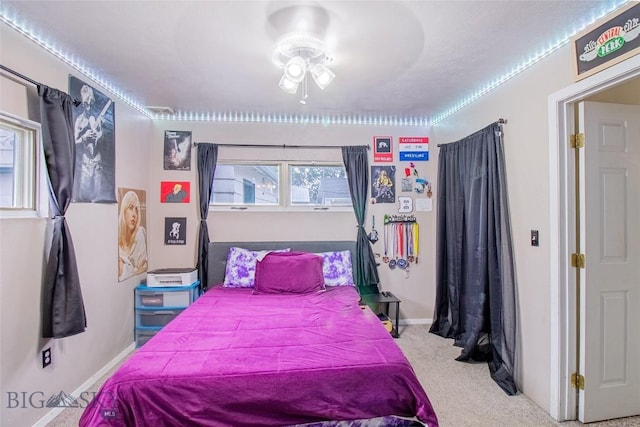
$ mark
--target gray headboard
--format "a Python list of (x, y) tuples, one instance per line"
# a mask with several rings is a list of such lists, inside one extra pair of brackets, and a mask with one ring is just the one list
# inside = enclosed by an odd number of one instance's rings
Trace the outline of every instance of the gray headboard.
[(355, 241), (282, 241), (280, 242), (210, 242), (208, 254), (208, 283), (210, 287), (220, 284), (224, 281), (226, 262), (227, 255), (231, 247), (239, 247), (251, 250), (273, 250), (289, 248), (293, 251), (300, 251), (316, 253), (320, 252), (339, 251), (350, 250), (353, 256), (355, 249)]

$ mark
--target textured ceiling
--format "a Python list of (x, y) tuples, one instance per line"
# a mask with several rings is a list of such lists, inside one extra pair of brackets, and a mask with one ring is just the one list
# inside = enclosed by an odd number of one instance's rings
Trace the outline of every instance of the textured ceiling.
[[(608, 11), (622, 1), (576, 0), (536, 1), (304, 1), (15, 1), (3, 0), (0, 9), (4, 21), (18, 26), (73, 58), (140, 105), (167, 106), (180, 113), (239, 113), (281, 115), (337, 115), (435, 118), (506, 74), (543, 52)], [(282, 71), (271, 63), (271, 56), (277, 38), (286, 32), (301, 29), (310, 30), (324, 38), (334, 59), (330, 66), (338, 76), (323, 92), (310, 81), (307, 105), (300, 104), (300, 95), (285, 94), (277, 85)]]

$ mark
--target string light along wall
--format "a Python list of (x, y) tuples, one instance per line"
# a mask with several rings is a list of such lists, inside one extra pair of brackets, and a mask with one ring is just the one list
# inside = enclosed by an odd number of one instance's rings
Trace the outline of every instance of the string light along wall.
[[(68, 52), (65, 48), (46, 38), (41, 29), (37, 29), (13, 15), (8, 8), (0, 4), (0, 21), (12, 28), (78, 71), (87, 76), (114, 94), (114, 96), (141, 113), (154, 120), (205, 121), (228, 123), (270, 123), (293, 124), (350, 125), (374, 125), (413, 127), (434, 126), (527, 69), (569, 42), (572, 36), (630, 0), (613, 0), (597, 14), (582, 22), (576, 22), (573, 28), (546, 48), (540, 50), (526, 60), (458, 102), (432, 117), (416, 116), (349, 114), (318, 115), (314, 114), (282, 114), (226, 111), (222, 112), (206, 112), (178, 111), (174, 114), (154, 113), (134, 97), (120, 89), (116, 84), (106, 79), (72, 52)], [(295, 94), (302, 85), (301, 103), (306, 103), (308, 96), (306, 88), (309, 73), (320, 89), (326, 88), (336, 76), (328, 66), (332, 59), (321, 40), (313, 34), (299, 33), (288, 33), (281, 37), (273, 53), (273, 62), (284, 70), (279, 85), (285, 92)]]

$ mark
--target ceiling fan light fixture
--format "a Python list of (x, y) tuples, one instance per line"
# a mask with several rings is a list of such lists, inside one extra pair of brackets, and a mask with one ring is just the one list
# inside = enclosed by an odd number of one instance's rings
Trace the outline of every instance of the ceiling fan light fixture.
[(289, 79), (285, 73), (281, 78), (279, 84), (280, 88), (285, 92), (287, 93), (294, 94), (296, 93), (299, 86), (299, 82), (296, 82)]
[(286, 64), (284, 68), (284, 75), (291, 81), (296, 83), (300, 83), (304, 79), (307, 68), (306, 60), (299, 56), (295, 56), (289, 60)]
[(323, 64), (317, 63), (311, 67), (310, 71), (313, 78), (315, 82), (322, 91), (333, 81), (335, 77), (335, 73)]
[[(311, 73), (314, 80), (321, 90), (326, 88), (335, 77), (335, 73), (325, 66), (330, 57), (324, 43), (317, 35), (303, 32), (294, 32), (286, 34), (279, 38), (277, 45), (272, 55), (272, 60), (275, 65), (283, 69), (283, 76), (280, 81), (279, 85), (283, 91), (293, 94), (297, 92), (298, 85), (304, 81), (306, 86), (307, 73)], [(306, 92), (302, 99), (306, 101)]]

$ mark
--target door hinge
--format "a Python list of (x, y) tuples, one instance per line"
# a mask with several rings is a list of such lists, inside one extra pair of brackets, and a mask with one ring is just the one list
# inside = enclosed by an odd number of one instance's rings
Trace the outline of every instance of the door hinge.
[(584, 376), (577, 373), (573, 373), (571, 376), (571, 385), (572, 387), (577, 389), (584, 390), (584, 385), (585, 381)]
[(583, 148), (585, 144), (585, 138), (583, 133), (579, 133), (577, 134), (572, 134), (570, 137), (570, 147), (573, 148)]
[(585, 268), (585, 255), (581, 253), (572, 253), (571, 256), (571, 266), (577, 268)]

